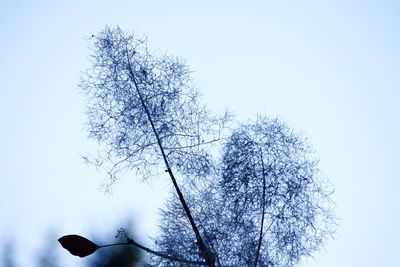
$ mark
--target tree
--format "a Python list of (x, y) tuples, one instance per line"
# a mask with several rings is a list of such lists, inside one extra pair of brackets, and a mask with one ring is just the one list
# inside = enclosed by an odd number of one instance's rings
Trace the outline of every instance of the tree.
[(2, 248), (2, 266), (5, 267), (16, 267), (17, 265), (15, 259), (15, 246), (13, 242), (12, 241), (8, 241), (6, 242), (5, 242)]
[(189, 69), (177, 59), (167, 56), (155, 57), (149, 53), (145, 41), (118, 29), (107, 28), (95, 38), (95, 49), (92, 58), (93, 68), (89, 70), (81, 85), (89, 100), (89, 119), (90, 137), (106, 144), (106, 149), (96, 161), (99, 166), (110, 165), (108, 172), (111, 183), (115, 182), (117, 173), (125, 169), (134, 170), (145, 179), (154, 174), (161, 162), (170, 178), (196, 238), (199, 249), (208, 266), (214, 266), (214, 255), (205, 244), (176, 179), (173, 169), (185, 175), (202, 174), (209, 172), (212, 166), (211, 157), (205, 147), (218, 140), (223, 126), (228, 118), (228, 114), (220, 118), (210, 116), (206, 109), (199, 104), (197, 92), (190, 82)]
[[(156, 241), (158, 251), (150, 250), (152, 256), (147, 264), (153, 266), (185, 266), (192, 264), (211, 266), (265, 266), (293, 264), (319, 247), (331, 232), (329, 195), (319, 178), (315, 160), (311, 159), (307, 142), (291, 132), (287, 126), (278, 121), (260, 117), (255, 123), (236, 127), (230, 135), (226, 134), (231, 117), (229, 113), (214, 116), (199, 102), (199, 93), (191, 82), (189, 69), (182, 60), (166, 55), (157, 56), (149, 51), (145, 39), (119, 29), (108, 27), (93, 38), (92, 68), (88, 70), (82, 80), (81, 87), (88, 98), (89, 136), (104, 145), (97, 158), (88, 160), (97, 166), (104, 168), (109, 176), (107, 191), (123, 171), (132, 171), (143, 180), (158, 176), (160, 169), (165, 170), (175, 190), (163, 212), (160, 237)], [(127, 237), (129, 245), (135, 242)]]
[[(205, 241), (216, 255), (218, 266), (290, 266), (298, 262), (302, 256), (307, 256), (317, 249), (334, 230), (332, 217), (329, 186), (320, 176), (317, 167), (317, 161), (312, 158), (312, 151), (305, 140), (291, 131), (287, 126), (276, 119), (272, 120), (264, 117), (259, 117), (256, 122), (239, 125), (224, 143), (223, 153), (218, 169), (204, 180), (186, 184), (184, 192), (193, 211), (193, 215), (199, 223)], [(195, 242), (177, 201), (171, 199), (170, 203), (163, 211), (161, 234), (157, 243), (160, 250), (185, 252), (183, 256), (193, 260), (198, 257)], [(178, 266), (161, 259), (154, 258), (152, 264), (164, 266)]]

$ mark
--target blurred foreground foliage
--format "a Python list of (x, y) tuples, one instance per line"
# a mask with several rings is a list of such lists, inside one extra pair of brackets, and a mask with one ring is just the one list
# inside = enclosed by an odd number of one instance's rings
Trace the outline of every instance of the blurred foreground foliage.
[[(40, 243), (43, 244), (34, 257), (29, 260), (29, 265), (20, 263), (21, 256), (26, 254), (22, 251), (18, 251), (18, 242), (11, 240), (0, 243), (0, 254), (1, 256), (0, 267), (73, 267), (65, 264), (60, 264), (63, 262), (59, 256), (57, 251), (60, 247), (57, 241), (56, 235), (51, 230), (49, 233), (45, 234)], [(98, 250), (86, 259), (81, 261), (83, 263), (79, 266), (86, 267), (131, 267), (138, 266), (141, 256), (141, 252), (134, 246), (123, 246), (106, 247), (108, 248)], [(114, 239), (116, 233), (111, 231), (103, 231), (95, 229), (95, 235), (91, 234), (91, 239), (96, 241), (96, 243), (101, 244), (109, 243), (110, 241), (115, 243), (124, 242), (124, 238), (119, 236)], [(131, 223), (124, 223), (117, 226), (123, 225), (127, 226), (128, 231), (130, 234), (134, 233), (133, 228)], [(119, 228), (113, 225), (112, 227), (107, 226), (108, 229), (117, 229)], [(103, 232), (99, 236), (99, 232)], [(66, 255), (68, 258), (70, 255)]]

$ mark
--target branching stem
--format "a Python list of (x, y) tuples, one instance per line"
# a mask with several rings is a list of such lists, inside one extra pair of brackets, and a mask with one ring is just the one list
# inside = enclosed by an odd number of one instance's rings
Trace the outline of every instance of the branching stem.
[(195, 234), (198, 246), (201, 253), (206, 262), (206, 265), (210, 267), (215, 267), (215, 258), (211, 252), (205, 244), (201, 236), (198, 228), (195, 222), (190, 210), (182, 193), (175, 177), (171, 169), (163, 146), (157, 130), (154, 124), (152, 117), (143, 97), (141, 93), (134, 74), (132, 68), (129, 57), (128, 56), (129, 68), (129, 75), (135, 86), (135, 88), (148, 119), (155, 137), (156, 137), (159, 148), (168, 173), (175, 189), (178, 195), (180, 201), (187, 217)]
[(263, 156), (261, 148), (260, 149), (260, 159), (262, 166), (262, 173), (263, 183), (262, 202), (262, 213), (260, 230), (258, 244), (256, 255), (254, 263), (254, 267), (257, 267), (260, 251), (263, 237), (263, 233), (264, 221), (265, 214), (266, 188), (265, 173), (265, 169), (263, 160)]
[(142, 245), (134, 241), (133, 239), (127, 238), (128, 241), (126, 242), (103, 245), (100, 245), (99, 248), (124, 245), (132, 245), (151, 254), (168, 259), (172, 261), (175, 261), (188, 264), (206, 266), (206, 262), (197, 261), (193, 261), (177, 257), (153, 250)]

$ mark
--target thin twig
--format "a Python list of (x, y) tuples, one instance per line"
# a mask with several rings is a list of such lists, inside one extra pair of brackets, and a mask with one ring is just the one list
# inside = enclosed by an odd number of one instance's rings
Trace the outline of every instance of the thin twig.
[(254, 267), (256, 267), (258, 263), (258, 260), (263, 237), (264, 218), (265, 216), (265, 200), (266, 190), (265, 171), (263, 159), (263, 156), (261, 148), (260, 149), (260, 158), (262, 166), (263, 187), (262, 202), (262, 214), (260, 230), (258, 244), (256, 255), (254, 263)]
[(99, 248), (100, 248), (123, 245), (132, 245), (151, 254), (164, 258), (174, 261), (175, 261), (188, 264), (206, 266), (206, 263), (201, 261), (194, 261), (181, 258), (153, 250), (142, 245), (138, 243), (132, 239), (127, 237), (128, 242), (117, 243), (104, 245), (100, 245)]

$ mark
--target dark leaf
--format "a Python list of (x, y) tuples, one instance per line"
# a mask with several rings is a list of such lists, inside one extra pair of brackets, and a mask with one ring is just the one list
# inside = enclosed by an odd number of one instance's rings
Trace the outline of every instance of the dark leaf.
[(84, 257), (89, 255), (96, 251), (96, 250), (100, 247), (91, 241), (81, 236), (77, 235), (67, 235), (58, 239), (61, 245), (73, 255), (81, 257)]

